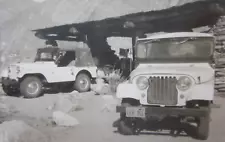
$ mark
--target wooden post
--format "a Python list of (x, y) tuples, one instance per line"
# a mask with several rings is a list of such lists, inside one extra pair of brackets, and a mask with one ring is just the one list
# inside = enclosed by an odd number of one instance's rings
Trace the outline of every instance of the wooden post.
[(136, 35), (132, 37), (132, 50), (131, 48), (132, 52), (132, 61), (130, 63), (130, 72), (134, 69), (134, 65), (135, 59), (134, 61), (135, 57), (134, 53), (135, 49), (136, 37)]

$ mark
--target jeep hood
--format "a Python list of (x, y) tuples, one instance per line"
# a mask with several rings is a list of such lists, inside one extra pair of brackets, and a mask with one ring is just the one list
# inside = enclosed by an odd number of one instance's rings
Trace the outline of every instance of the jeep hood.
[[(198, 63), (189, 64), (191, 63), (185, 64), (187, 63), (183, 64), (184, 63), (180, 64), (139, 64), (135, 70), (134, 69), (130, 75), (131, 81), (135, 76), (144, 75), (149, 75), (153, 74), (158, 75), (162, 74), (163, 75), (187, 75), (193, 78), (196, 82), (196, 83), (200, 83), (209, 81), (213, 79), (214, 77), (214, 69), (207, 63)], [(199, 76), (200, 78), (200, 82), (198, 80)]]

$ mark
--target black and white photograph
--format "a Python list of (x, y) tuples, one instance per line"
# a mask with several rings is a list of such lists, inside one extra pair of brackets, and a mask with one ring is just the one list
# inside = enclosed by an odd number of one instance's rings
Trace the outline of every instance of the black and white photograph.
[(225, 142), (225, 136), (225, 5), (225, 0), (0, 0), (0, 142), (197, 142), (201, 141), (210, 142)]

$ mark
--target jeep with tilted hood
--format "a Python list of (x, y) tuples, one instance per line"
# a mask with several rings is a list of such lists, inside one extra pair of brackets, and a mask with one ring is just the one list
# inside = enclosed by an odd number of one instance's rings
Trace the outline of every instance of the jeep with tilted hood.
[(96, 78), (96, 74), (97, 68), (94, 62), (89, 48), (79, 48), (69, 47), (67, 48), (49, 47), (37, 49), (35, 60), (33, 62), (27, 63), (23, 62), (11, 64), (7, 68), (2, 71), (1, 75), (2, 83), (2, 87), (4, 91), (7, 95), (13, 96), (18, 94), (23, 96), (27, 98), (33, 98), (38, 97), (46, 93), (57, 93), (61, 92), (66, 93), (76, 90), (80, 92), (84, 92), (89, 91), (92, 79)]
[[(118, 85), (116, 96), (122, 100), (121, 105), (117, 106), (116, 110), (120, 115), (120, 119), (117, 121), (116, 126), (121, 134), (129, 135), (138, 134), (143, 130), (159, 130), (164, 129), (178, 131), (183, 130), (187, 124), (196, 124), (196, 134), (199, 139), (207, 139), (209, 134), (210, 112), (210, 105), (213, 101), (214, 95), (214, 70), (209, 63), (212, 61), (215, 43), (214, 37), (210, 34), (189, 32), (178, 32), (176, 33), (167, 33), (157, 34), (144, 38), (137, 39), (133, 50), (135, 68), (131, 73), (127, 81)], [(167, 124), (171, 124), (173, 126), (168, 126)]]

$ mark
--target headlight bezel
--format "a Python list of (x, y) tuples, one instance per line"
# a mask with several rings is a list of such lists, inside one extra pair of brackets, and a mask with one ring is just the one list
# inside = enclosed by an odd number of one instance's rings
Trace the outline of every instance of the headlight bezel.
[(186, 91), (190, 89), (193, 83), (192, 79), (190, 77), (186, 76), (182, 76), (178, 78), (176, 86), (178, 90), (182, 91)]
[(149, 87), (149, 83), (150, 83), (148, 78), (145, 76), (138, 76), (136, 80), (135, 79), (136, 86), (139, 87), (137, 88), (141, 90), (145, 90)]

